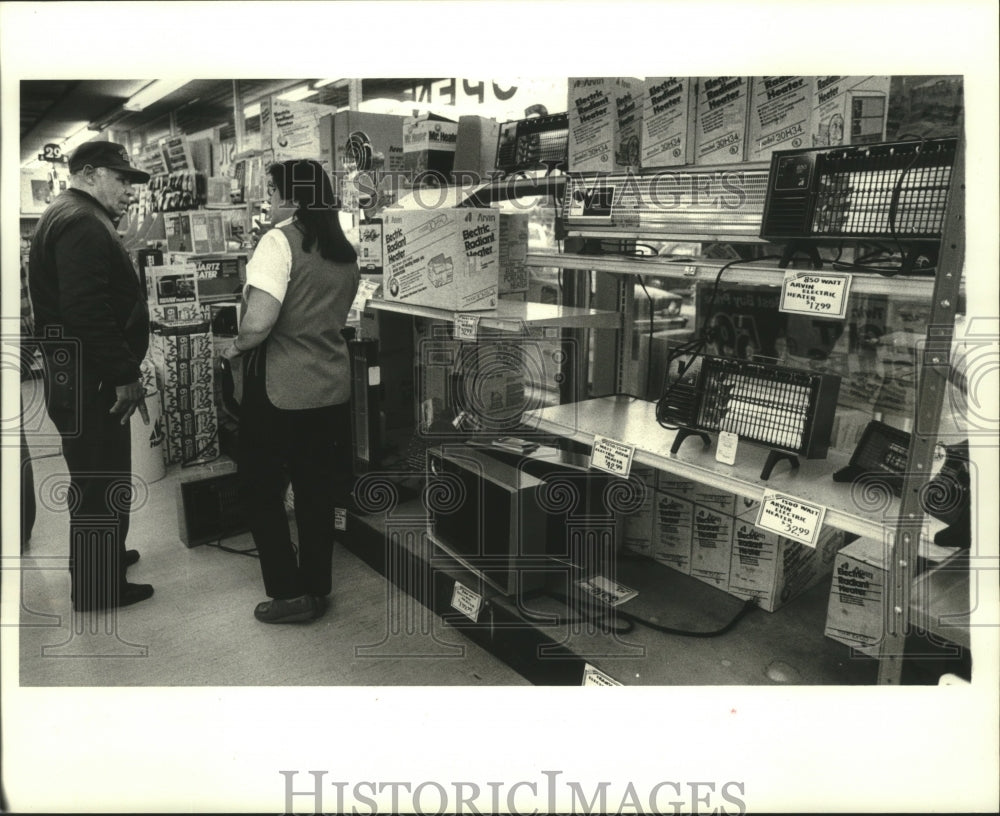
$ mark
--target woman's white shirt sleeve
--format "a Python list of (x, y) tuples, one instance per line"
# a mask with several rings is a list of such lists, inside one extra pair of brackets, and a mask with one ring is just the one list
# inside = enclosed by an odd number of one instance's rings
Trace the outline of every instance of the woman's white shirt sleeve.
[(281, 303), (284, 299), (290, 278), (292, 255), (288, 241), (282, 230), (274, 227), (262, 236), (246, 269), (246, 285), (243, 290), (245, 295), (249, 285), (268, 293)]

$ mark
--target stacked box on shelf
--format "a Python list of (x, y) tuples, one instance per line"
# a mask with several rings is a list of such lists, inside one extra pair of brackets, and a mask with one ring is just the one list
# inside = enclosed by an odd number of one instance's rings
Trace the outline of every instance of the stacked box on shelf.
[(639, 167), (642, 83), (638, 79), (623, 77), (570, 78), (568, 92), (568, 169), (572, 172), (605, 172), (635, 170)]
[(691, 77), (647, 77), (643, 85), (642, 104), (641, 153), (640, 163), (643, 170), (688, 164), (692, 163), (694, 141), (696, 80)]
[(171, 463), (201, 463), (214, 460), (219, 455), (213, 379), (212, 339), (208, 323), (202, 320), (161, 325), (153, 331), (150, 354), (156, 368), (157, 382), (162, 394), (166, 439), (167, 460)]
[(733, 534), (731, 565), (728, 592), (738, 597), (755, 599), (758, 605), (767, 611), (774, 611), (816, 584), (831, 572), (834, 558), (844, 543), (844, 532), (828, 527), (824, 527), (814, 548), (757, 528), (752, 521), (737, 521)]
[(715, 77), (702, 77), (698, 79), (694, 158), (695, 164), (728, 164), (744, 161), (745, 153), (749, 104), (749, 82), (747, 77), (719, 76)]
[(656, 503), (655, 488), (656, 471), (651, 467), (633, 466), (630, 477), (636, 479), (642, 484), (643, 493), (641, 501), (636, 509), (624, 516), (623, 533), (623, 543), (626, 549), (642, 555), (653, 557), (654, 532)]
[(693, 534), (694, 504), (690, 501), (668, 492), (657, 490), (654, 497), (653, 542), (653, 554), (654, 559), (684, 574), (691, 574), (691, 558)]

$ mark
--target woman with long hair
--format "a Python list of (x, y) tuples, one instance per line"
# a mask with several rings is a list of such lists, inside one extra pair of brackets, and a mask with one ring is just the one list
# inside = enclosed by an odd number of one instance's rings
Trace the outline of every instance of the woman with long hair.
[[(360, 280), (355, 250), (343, 233), (331, 181), (319, 162), (303, 159), (271, 164), (267, 187), (273, 228), (263, 235), (247, 267), (245, 306), (238, 337), (222, 353), (227, 359), (243, 358), (243, 394), (240, 409), (238, 464), (241, 498), (260, 559), (264, 587), (269, 599), (257, 605), (255, 618), (268, 624), (310, 621), (324, 614), (332, 584), (332, 554), (339, 518), (344, 519), (351, 487), (352, 459), (349, 416), (350, 374), (348, 351), (342, 332)], [(297, 550), (292, 542), (283, 497), (287, 477), (291, 477), (298, 542)]]

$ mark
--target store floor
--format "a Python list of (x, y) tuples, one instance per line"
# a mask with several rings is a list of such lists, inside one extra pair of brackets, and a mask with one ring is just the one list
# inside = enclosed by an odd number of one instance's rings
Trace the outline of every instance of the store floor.
[[(179, 468), (171, 467), (164, 478), (150, 485), (147, 495), (134, 513), (127, 546), (141, 551), (140, 561), (128, 570), (130, 581), (154, 585), (153, 598), (107, 616), (91, 631), (91, 618), (73, 615), (69, 596), (67, 511), (51, 495), (65, 467), (52, 426), (31, 407), (38, 404), (34, 383), (22, 386), (23, 401), (35, 425), (29, 440), (39, 510), (28, 549), (21, 561), (20, 678), (22, 686), (170, 686), (527, 685), (526, 679), (423, 607), (341, 546), (335, 549), (332, 605), (322, 619), (305, 625), (268, 625), (255, 621), (252, 610), (264, 597), (257, 559), (205, 545), (187, 549), (178, 536), (176, 490)], [(233, 550), (253, 547), (249, 534), (223, 540)]]

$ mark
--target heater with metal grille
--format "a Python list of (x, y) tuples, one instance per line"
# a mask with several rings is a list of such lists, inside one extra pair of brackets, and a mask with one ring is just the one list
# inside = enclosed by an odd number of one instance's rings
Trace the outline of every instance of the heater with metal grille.
[(772, 157), (760, 237), (776, 242), (790, 242), (798, 248), (851, 240), (891, 240), (924, 249), (940, 240), (957, 142), (956, 138), (774, 152)]
[(711, 442), (706, 432), (732, 432), (742, 439), (769, 446), (771, 450), (760, 478), (766, 480), (777, 462), (785, 458), (797, 467), (799, 455), (809, 458), (825, 458), (828, 450), (840, 384), (840, 376), (736, 359), (707, 356), (696, 360), (697, 371), (672, 384), (661, 399), (658, 413), (661, 419), (680, 426), (670, 452), (676, 453), (685, 439), (693, 435), (701, 437), (706, 446)]
[(567, 181), (563, 220), (568, 234), (592, 237), (642, 237), (648, 239), (760, 243), (759, 231), (767, 188), (768, 164), (747, 162), (738, 165), (690, 166), (667, 169), (651, 173), (574, 176)]
[(561, 113), (505, 122), (500, 124), (495, 168), (506, 176), (519, 172), (544, 168), (550, 171), (566, 167), (568, 144), (568, 114)]

